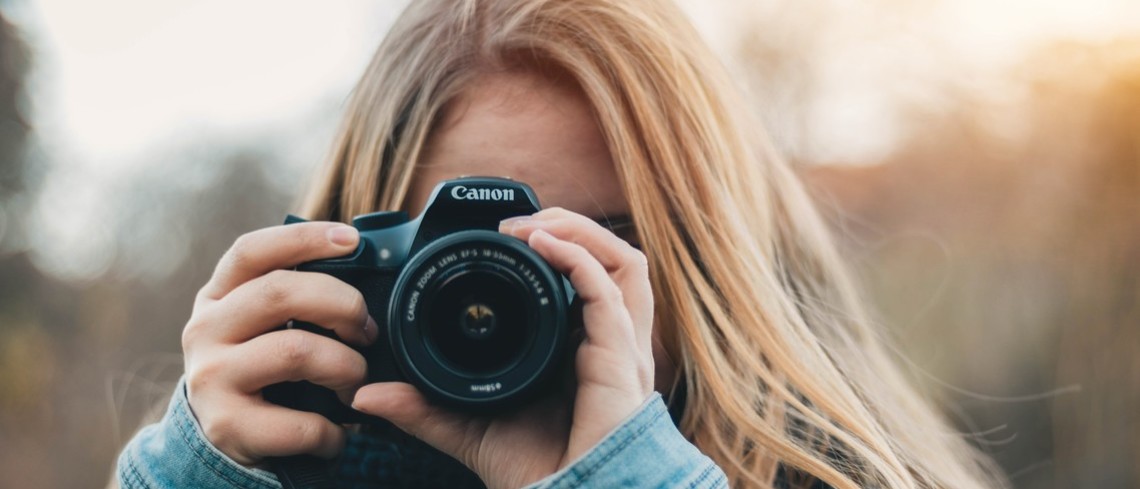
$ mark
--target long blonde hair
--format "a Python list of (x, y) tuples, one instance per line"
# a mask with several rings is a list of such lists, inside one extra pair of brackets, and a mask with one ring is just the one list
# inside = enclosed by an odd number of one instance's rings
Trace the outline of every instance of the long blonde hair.
[(303, 211), (310, 217), (345, 221), (355, 214), (403, 207), (419, 156), (446, 104), (485, 71), (553, 66), (578, 82), (595, 111), (649, 260), (663, 349), (677, 365), (685, 399), (681, 432), (723, 468), (736, 487), (770, 487), (781, 467), (791, 484), (808, 486), (814, 477), (836, 488), (997, 487), (1005, 484), (992, 463), (972, 449), (908, 383), (890, 357), (851, 282), (824, 226), (796, 178), (766, 142), (719, 64), (678, 9), (664, 0), (415, 0), (387, 36), (351, 96), (327, 165), (307, 196)]

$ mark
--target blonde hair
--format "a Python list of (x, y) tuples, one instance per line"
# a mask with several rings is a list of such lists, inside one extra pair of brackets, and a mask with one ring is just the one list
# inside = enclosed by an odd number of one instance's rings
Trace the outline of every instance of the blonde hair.
[(553, 68), (576, 81), (595, 110), (650, 263), (660, 335), (664, 349), (677, 366), (686, 399), (680, 430), (698, 447), (722, 467), (736, 487), (770, 487), (781, 467), (792, 484), (808, 486), (814, 477), (836, 488), (989, 487), (1005, 486), (999, 472), (956, 433), (907, 382), (886, 351), (822, 223), (797, 179), (774, 153), (743, 106), (724, 71), (676, 7), (662, 0), (416, 0), (407, 8), (383, 42), (350, 99), (327, 165), (305, 200), (304, 211), (309, 217), (345, 221), (355, 214), (402, 207), (423, 148), (446, 105), (481, 73), (496, 70)]

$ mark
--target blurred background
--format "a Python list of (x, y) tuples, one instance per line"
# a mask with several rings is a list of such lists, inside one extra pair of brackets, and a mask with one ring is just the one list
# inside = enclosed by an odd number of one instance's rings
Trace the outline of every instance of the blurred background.
[[(945, 406), (959, 427), (999, 461), (1019, 488), (1140, 486), (1140, 3), (1134, 0), (866, 0), (683, 0), (679, 1), (746, 90), (778, 146), (805, 179), (863, 281), (915, 382)], [(118, 450), (156, 405), (161, 408), (181, 370), (179, 336), (194, 296), (227, 246), (242, 232), (280, 223), (326, 150), (346, 95), (404, 1), (380, 1), (0, 0), (0, 469), (6, 488), (97, 487), (105, 482)]]

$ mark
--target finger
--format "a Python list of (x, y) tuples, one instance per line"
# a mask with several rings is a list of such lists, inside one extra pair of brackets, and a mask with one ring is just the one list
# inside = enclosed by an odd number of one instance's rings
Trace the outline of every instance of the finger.
[(320, 414), (293, 410), (266, 402), (260, 402), (251, 406), (229, 418), (231, 423), (240, 425), (225, 428), (235, 433), (240, 433), (240, 437), (230, 435), (230, 443), (224, 435), (221, 442), (210, 438), (215, 445), (228, 443), (240, 445), (238, 449), (256, 459), (304, 454), (309, 454), (328, 459), (335, 458), (345, 446), (346, 436), (344, 428), (333, 423)]
[(357, 390), (351, 406), (361, 412), (386, 419), (402, 430), (457, 459), (466, 463), (474, 459), (472, 440), (481, 440), (487, 425), (473, 418), (445, 410), (432, 404), (417, 390), (410, 384), (398, 382), (386, 382), (366, 385)]
[(500, 225), (500, 231), (525, 241), (529, 240), (529, 235), (540, 228), (561, 239), (573, 242), (586, 248), (608, 271), (612, 272), (630, 264), (640, 252), (629, 244), (595, 221), (580, 214), (560, 208), (547, 208), (533, 215), (503, 221)]
[(264, 228), (239, 237), (219, 262), (211, 279), (203, 288), (200, 293), (209, 299), (218, 300), (240, 285), (256, 277), (277, 269), (288, 269), (305, 262), (345, 255), (356, 249), (359, 239), (357, 230), (342, 223), (330, 222), (310, 222)]
[(649, 279), (648, 262), (645, 254), (630, 245), (593, 220), (579, 214), (557, 208), (550, 208), (537, 213), (532, 218), (505, 222), (499, 227), (503, 232), (524, 240), (529, 240), (532, 234), (540, 229), (560, 239), (580, 245), (602, 264), (623, 293), (624, 302), (632, 319), (640, 351), (647, 355), (652, 354), (653, 297)]
[(308, 322), (333, 331), (341, 340), (354, 345), (366, 345), (374, 341), (378, 333), (377, 323), (369, 316), (366, 302), (359, 290), (332, 276), (323, 273), (276, 270), (242, 284), (204, 312), (200, 334), (225, 342), (239, 343), (277, 328), (291, 320)]
[(624, 303), (622, 291), (597, 260), (580, 245), (559, 239), (542, 230), (537, 230), (530, 235), (529, 245), (557, 270), (568, 277), (583, 302), (583, 321), (588, 340), (595, 345), (617, 352), (628, 352), (632, 349), (638, 348), (630, 315)]
[(365, 383), (367, 376), (367, 363), (361, 354), (336, 340), (301, 330), (281, 330), (259, 336), (230, 350), (229, 355), (241, 361), (241, 367), (232, 372), (231, 382), (235, 388), (248, 394), (256, 393), (266, 386), (282, 382), (306, 380), (347, 395)]

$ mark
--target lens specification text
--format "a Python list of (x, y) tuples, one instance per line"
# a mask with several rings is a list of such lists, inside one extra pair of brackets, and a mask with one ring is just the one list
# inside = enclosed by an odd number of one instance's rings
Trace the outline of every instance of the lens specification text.
[(414, 290), (409, 294), (404, 311), (406, 320), (411, 321), (416, 320), (418, 306), (421, 294), (439, 272), (456, 263), (481, 259), (500, 263), (514, 269), (535, 294), (539, 306), (546, 306), (550, 304), (550, 300), (547, 296), (547, 291), (536, 273), (525, 263), (520, 263), (518, 259), (497, 249), (486, 247), (479, 248), (466, 248), (458, 249), (439, 257), (432, 265), (424, 269), (416, 281)]

